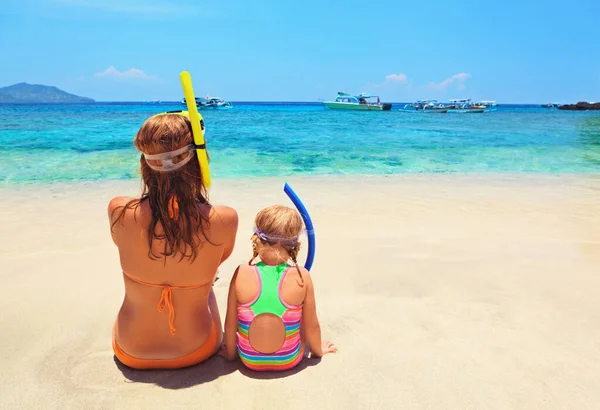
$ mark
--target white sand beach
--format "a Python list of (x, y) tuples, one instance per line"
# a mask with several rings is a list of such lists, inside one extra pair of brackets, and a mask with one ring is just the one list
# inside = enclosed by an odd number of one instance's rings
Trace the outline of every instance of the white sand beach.
[[(134, 408), (275, 409), (598, 409), (600, 399), (600, 175), (509, 175), (493, 174), (480, 176), (443, 175), (296, 177), (287, 179), (308, 207), (315, 225), (317, 245), (313, 274), (317, 295), (317, 305), (324, 337), (335, 342), (340, 351), (321, 360), (307, 360), (298, 371), (282, 374), (255, 374), (217, 356), (200, 365), (176, 371), (135, 371), (116, 364), (111, 349), (111, 328), (125, 292), (116, 248), (110, 238), (105, 206), (113, 196), (138, 194), (139, 181), (0, 187), (0, 299), (2, 303), (0, 318), (0, 409), (130, 409)], [(240, 215), (239, 239), (232, 257), (222, 266), (215, 290), (224, 317), (228, 282), (236, 265), (250, 259), (249, 239), (255, 212), (272, 203), (290, 204), (282, 189), (285, 178), (214, 180), (210, 201), (235, 207)]]

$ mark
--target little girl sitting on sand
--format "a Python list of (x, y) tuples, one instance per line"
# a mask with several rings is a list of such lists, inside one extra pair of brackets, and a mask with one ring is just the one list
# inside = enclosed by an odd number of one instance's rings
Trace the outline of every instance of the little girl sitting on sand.
[[(300, 247), (299, 236), (303, 228), (303, 222), (298, 212), (285, 206), (276, 205), (260, 210), (255, 219), (254, 234), (251, 239), (253, 248), (253, 256), (247, 265), (241, 265), (236, 269), (230, 285), (225, 326), (225, 345), (220, 353), (229, 360), (234, 360), (238, 354), (246, 367), (256, 371), (288, 370), (300, 363), (304, 355), (305, 345), (307, 341), (313, 356), (320, 357), (328, 353), (336, 352), (337, 348), (330, 342), (321, 340), (321, 331), (316, 312), (314, 289), (311, 277), (307, 270), (297, 265), (296, 258)], [(253, 264), (258, 256), (260, 262)], [(290, 259), (294, 265), (289, 264)]]

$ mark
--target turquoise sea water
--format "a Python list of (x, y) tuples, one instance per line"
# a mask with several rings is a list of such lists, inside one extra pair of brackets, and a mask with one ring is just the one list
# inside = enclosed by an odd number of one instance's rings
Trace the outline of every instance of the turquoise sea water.
[[(355, 174), (525, 172), (532, 173), (600, 173), (600, 112), (568, 112), (528, 106), (500, 106), (498, 111), (484, 114), (429, 114), (400, 112), (401, 104), (395, 104), (390, 112), (357, 112), (328, 110), (318, 104), (239, 103), (231, 110), (204, 111), (213, 178), (225, 177), (280, 176), (320, 174)], [(180, 104), (97, 103), (89, 105), (0, 105), (0, 181), (4, 184), (60, 182), (138, 178), (139, 156), (132, 144), (133, 137), (145, 119), (156, 113), (183, 108)]]

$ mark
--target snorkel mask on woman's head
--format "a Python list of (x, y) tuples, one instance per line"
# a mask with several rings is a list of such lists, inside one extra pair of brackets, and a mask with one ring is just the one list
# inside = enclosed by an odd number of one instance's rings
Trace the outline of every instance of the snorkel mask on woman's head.
[[(208, 169), (208, 164), (209, 160), (204, 139), (205, 131), (204, 121), (201, 115), (197, 113), (199, 127), (201, 135), (197, 136), (194, 132), (194, 127), (191, 121), (189, 112), (185, 111), (171, 111), (163, 113), (157, 114), (154, 117), (164, 115), (173, 114), (182, 116), (188, 118), (190, 122), (191, 133), (193, 138), (193, 143), (172, 151), (156, 154), (149, 154), (143, 153), (146, 162), (149, 167), (155, 171), (164, 172), (174, 171), (181, 168), (191, 160), (195, 153), (198, 158), (203, 180), (206, 187), (210, 184), (210, 175)], [(172, 161), (177, 157), (182, 156), (187, 153), (187, 156), (177, 162)]]
[[(167, 152), (153, 155), (144, 153), (143, 154), (147, 165), (153, 170), (161, 172), (167, 172), (176, 170), (182, 167), (189, 162), (194, 155), (195, 151), (195, 147), (192, 143), (177, 150)], [(186, 157), (175, 163), (173, 161), (174, 158), (181, 156), (187, 153)]]
[[(196, 145), (193, 130), (193, 129), (190, 125), (190, 132), (193, 137), (193, 143), (180, 148), (176, 150), (155, 154), (142, 153), (148, 166), (155, 171), (164, 172), (174, 171), (182, 167), (190, 161), (196, 150), (206, 150), (206, 144)], [(164, 113), (160, 113), (153, 116), (154, 117), (172, 114), (183, 116), (189, 120), (189, 114), (185, 111), (169, 111)], [(203, 137), (205, 133), (204, 121), (200, 115), (200, 127)], [(176, 163), (172, 161), (177, 157), (182, 156), (187, 153), (188, 155)]]

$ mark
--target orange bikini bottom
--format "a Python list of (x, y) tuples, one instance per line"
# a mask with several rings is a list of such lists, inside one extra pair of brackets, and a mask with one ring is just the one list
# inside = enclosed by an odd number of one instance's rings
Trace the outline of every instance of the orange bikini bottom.
[(112, 342), (114, 354), (121, 363), (131, 368), (138, 369), (173, 369), (191, 366), (197, 364), (206, 360), (215, 354), (220, 347), (218, 330), (215, 322), (213, 321), (212, 330), (208, 340), (197, 350), (187, 355), (178, 358), (168, 359), (141, 359), (129, 355), (120, 348), (116, 341), (114, 329), (113, 330)]

